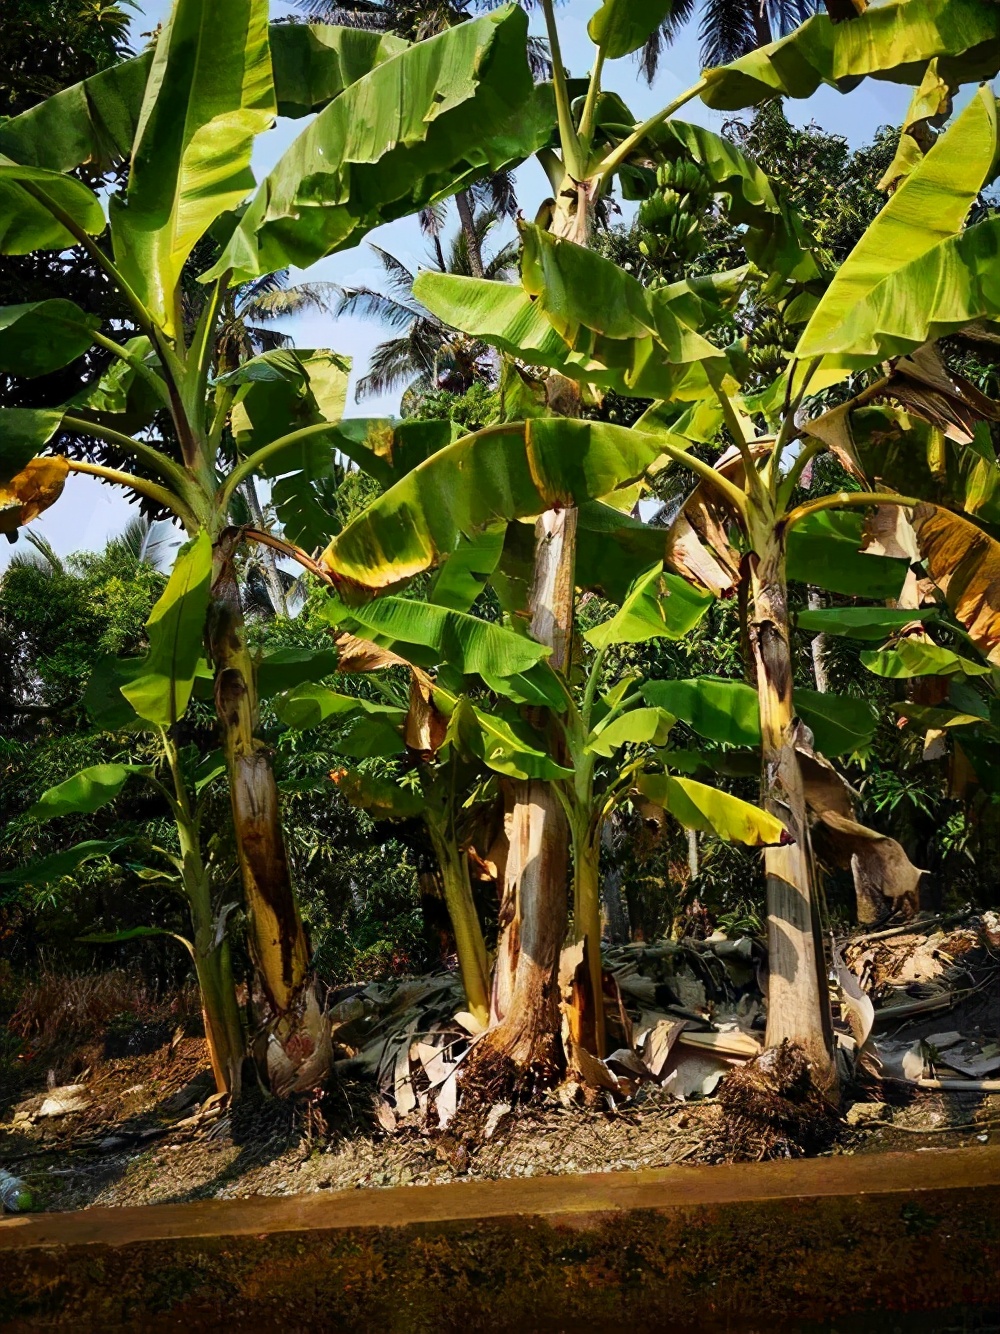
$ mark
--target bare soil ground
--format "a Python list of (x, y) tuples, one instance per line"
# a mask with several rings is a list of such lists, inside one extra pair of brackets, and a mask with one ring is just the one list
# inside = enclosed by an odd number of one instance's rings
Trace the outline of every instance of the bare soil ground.
[[(641, 1082), (625, 1098), (597, 1099), (555, 1093), (514, 1111), (499, 1106), (475, 1136), (461, 1130), (461, 1115), (441, 1131), (432, 1104), (400, 1119), (387, 1110), (386, 1088), (347, 1059), (332, 1090), (306, 1102), (282, 1103), (253, 1088), (232, 1108), (214, 1099), (205, 1046), (189, 997), (169, 1004), (153, 1007), (124, 1036), (112, 1020), (102, 1039), (92, 1032), (60, 1037), (57, 1027), (47, 1022), (40, 1043), (0, 1069), (0, 1166), (26, 1179), (41, 1210), (299, 1194), (313, 1191), (646, 1168), (733, 1158), (716, 1096), (678, 1100), (668, 1086)], [(962, 1092), (921, 1087), (911, 1078), (889, 1076), (884, 1060), (881, 1071), (864, 1063), (845, 1094), (844, 1110), (830, 1154), (857, 1154), (914, 1148), (927, 1149), (1000, 1142), (1000, 1094), (974, 1087)], [(881, 1051), (936, 1051), (933, 1043), (949, 1030), (971, 1035), (988, 1052), (1000, 1031), (1000, 989), (992, 969), (982, 982), (962, 978), (957, 1001), (876, 1029)], [(887, 943), (877, 942), (874, 993), (888, 985)], [(913, 972), (915, 953), (891, 938), (896, 953)], [(916, 999), (927, 1002), (927, 983), (916, 979)]]

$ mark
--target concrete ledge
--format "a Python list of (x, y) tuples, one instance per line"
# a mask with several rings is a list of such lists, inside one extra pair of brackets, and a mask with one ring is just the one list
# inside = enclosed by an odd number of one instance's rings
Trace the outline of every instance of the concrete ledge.
[(886, 1329), (883, 1316), (1000, 1308), (1000, 1146), (767, 1164), (668, 1168), (659, 1170), (177, 1204), (14, 1217), (0, 1221), (0, 1320), (6, 1328), (141, 1329), (322, 1329), (390, 1332), (598, 1330), (705, 1331), (799, 1330), (850, 1317), (839, 1329)]

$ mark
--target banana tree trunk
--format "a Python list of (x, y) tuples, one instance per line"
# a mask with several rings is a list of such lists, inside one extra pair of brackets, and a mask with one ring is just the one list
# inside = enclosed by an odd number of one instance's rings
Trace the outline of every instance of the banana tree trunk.
[(756, 674), (762, 734), (762, 794), (764, 807), (784, 823), (793, 842), (766, 850), (769, 967), (767, 1047), (776, 1047), (785, 1040), (802, 1046), (811, 1062), (816, 1086), (833, 1093), (837, 1082), (829, 999), (816, 903), (815, 866), (811, 850), (803, 779), (794, 741), (793, 677), (790, 647), (784, 549), (776, 537), (767, 541), (751, 569), (753, 607), (749, 627), (750, 647)]
[(200, 948), (199, 931), (196, 935), (194, 961), (200, 992), (206, 1039), (217, 1092), (238, 1097), (241, 1090), (241, 1071), (245, 1048), (243, 1031), (236, 999), (229, 946), (226, 939), (204, 951)]
[(457, 843), (435, 824), (428, 822), (428, 828), (440, 868), (445, 900), (455, 939), (459, 967), (469, 1011), (484, 1029), (488, 1025), (490, 1009), (489, 969), (487, 952), (473, 897), (467, 853)]
[(217, 1092), (238, 1097), (241, 1090), (241, 1074), (245, 1048), (245, 1042), (232, 972), (229, 946), (224, 933), (224, 920), (220, 928), (213, 910), (210, 877), (202, 859), (195, 822), (191, 820), (185, 802), (184, 817), (177, 819), (183, 866), (182, 880), (191, 918), (193, 942), (193, 960), (199, 986), (206, 1040)]
[(585, 1013), (580, 1016), (580, 1042), (601, 1059), (606, 1053), (606, 1037), (604, 1024), (601, 943), (601, 904), (599, 862), (600, 858), (600, 840), (587, 825), (573, 836), (574, 910), (575, 939), (585, 941), (590, 995), (586, 998)]
[(629, 939), (629, 926), (622, 894), (622, 877), (620, 869), (615, 863), (615, 854), (612, 825), (613, 815), (607, 818), (602, 826), (601, 843), (606, 862), (601, 891), (602, 903), (602, 921), (611, 944), (625, 944)]
[[(813, 672), (817, 690), (823, 693), (828, 693), (830, 689), (829, 678), (826, 663), (827, 636), (821, 632), (812, 639), (811, 652), (813, 664)], [(818, 610), (823, 608), (823, 601), (819, 592), (815, 588), (809, 587), (807, 595), (809, 610)]]
[(272, 1091), (281, 1095), (314, 1088), (328, 1076), (333, 1062), (329, 1026), (321, 1012), (309, 970), (309, 950), (291, 882), (290, 870), (282, 833), (277, 788), (268, 750), (255, 735), (258, 717), (254, 667), (248, 648), (233, 558), (234, 540), (225, 536), (216, 546), (208, 624), (208, 645), (215, 671), (215, 698), (229, 780), (235, 836), (248, 917), (250, 952), (267, 1012), (259, 1055)]
[[(505, 888), (491, 1006), (491, 1029), (483, 1044), (485, 1051), (508, 1059), (519, 1074), (532, 1070), (547, 1078), (557, 1069), (560, 1025), (558, 967), (566, 926), (569, 837), (564, 813), (552, 785), (536, 779), (515, 782)], [(536, 521), (535, 572), (530, 604), (532, 637), (553, 649), (550, 661), (556, 670), (567, 671), (571, 649), (575, 542), (577, 510), (548, 511)]]

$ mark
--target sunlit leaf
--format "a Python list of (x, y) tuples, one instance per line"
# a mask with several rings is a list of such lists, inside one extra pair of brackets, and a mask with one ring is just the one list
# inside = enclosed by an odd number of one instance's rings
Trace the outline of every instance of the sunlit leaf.
[(640, 774), (636, 785), (645, 798), (667, 811), (685, 827), (713, 834), (727, 841), (741, 842), (753, 847), (767, 846), (789, 841), (783, 824), (765, 811), (729, 794), (691, 779), (674, 777), (666, 774)]
[(149, 776), (149, 766), (115, 763), (106, 763), (86, 768), (44, 793), (40, 799), (29, 808), (28, 816), (42, 822), (68, 814), (85, 814), (95, 812), (115, 798), (132, 775)]
[(149, 650), (136, 674), (120, 689), (140, 717), (160, 726), (168, 727), (183, 717), (189, 702), (203, 649), (203, 639), (212, 578), (212, 541), (205, 530), (180, 548), (166, 588), (154, 607), (146, 624)]

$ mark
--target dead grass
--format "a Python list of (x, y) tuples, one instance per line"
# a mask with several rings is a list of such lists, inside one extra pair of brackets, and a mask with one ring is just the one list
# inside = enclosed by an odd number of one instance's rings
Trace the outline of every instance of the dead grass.
[(116, 1020), (125, 1020), (125, 1026), (156, 1025), (171, 1021), (177, 1025), (200, 1013), (195, 990), (186, 989), (165, 1000), (158, 998), (150, 986), (139, 974), (116, 970), (99, 973), (65, 974), (45, 966), (37, 978), (26, 983), (7, 1026), (10, 1031), (40, 1053), (66, 1045), (90, 1042), (104, 1038)]

